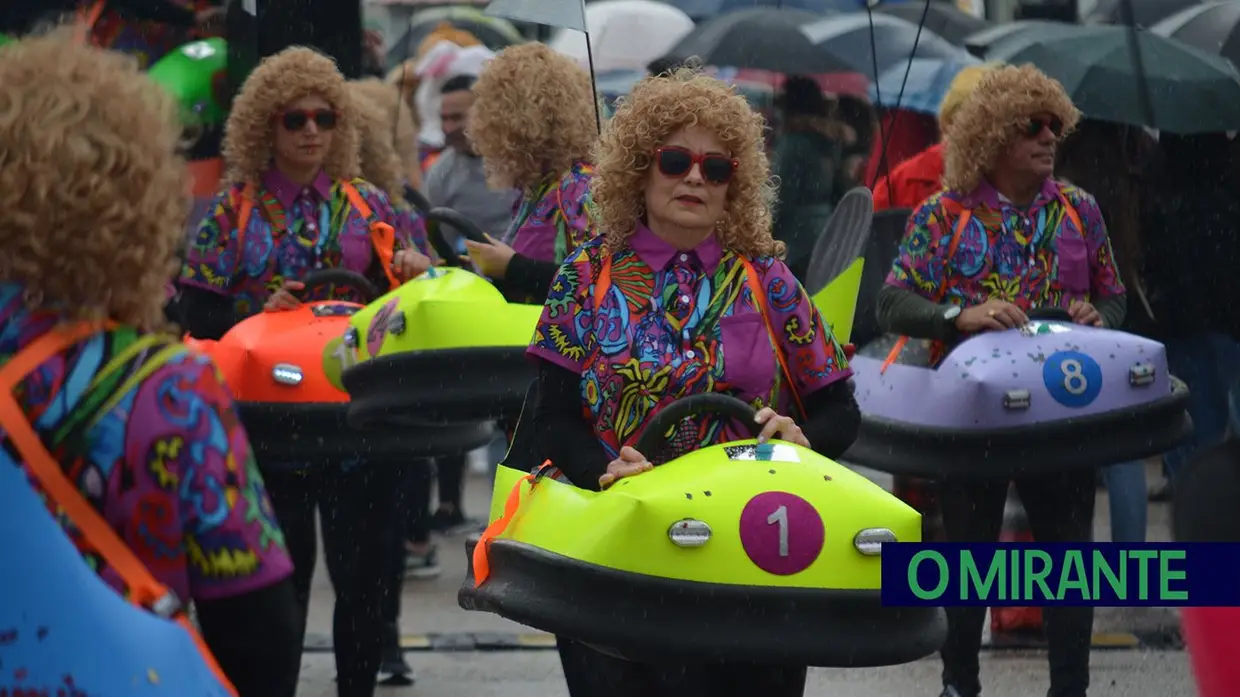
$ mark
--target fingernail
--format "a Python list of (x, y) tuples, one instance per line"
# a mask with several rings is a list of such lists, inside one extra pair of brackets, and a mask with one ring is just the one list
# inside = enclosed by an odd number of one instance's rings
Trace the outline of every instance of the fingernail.
[(767, 440), (765, 436), (759, 436), (757, 440), (758, 444), (764, 444)]

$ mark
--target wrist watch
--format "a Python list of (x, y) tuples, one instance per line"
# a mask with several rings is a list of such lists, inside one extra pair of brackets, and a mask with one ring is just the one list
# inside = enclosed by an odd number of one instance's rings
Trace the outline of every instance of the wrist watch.
[(950, 323), (954, 323), (957, 317), (962, 313), (962, 308), (959, 306), (954, 305), (947, 308), (942, 315), (944, 320)]

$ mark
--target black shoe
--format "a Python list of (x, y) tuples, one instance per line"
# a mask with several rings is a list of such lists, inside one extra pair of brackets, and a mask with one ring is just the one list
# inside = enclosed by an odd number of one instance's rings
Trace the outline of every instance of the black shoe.
[(450, 512), (443, 508), (439, 508), (433, 514), (431, 518), (430, 525), (431, 529), (436, 532), (443, 533), (463, 525), (466, 521), (463, 512), (458, 508), (453, 508)]
[(398, 649), (384, 651), (384, 658), (378, 671), (377, 684), (385, 686), (412, 686), (415, 682), (413, 671), (404, 658), (403, 652)]
[(1169, 481), (1165, 481), (1150, 491), (1147, 498), (1151, 502), (1169, 502), (1172, 498), (1172, 488)]

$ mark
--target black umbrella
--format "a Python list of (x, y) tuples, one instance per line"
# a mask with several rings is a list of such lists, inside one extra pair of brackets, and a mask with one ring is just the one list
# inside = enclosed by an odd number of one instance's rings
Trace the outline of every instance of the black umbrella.
[[(1099, 25), (1075, 28), (1071, 31), (1026, 31), (992, 48), (986, 58), (1016, 65), (1030, 63), (1061, 83), (1084, 116), (1100, 121), (1153, 128), (1179, 134), (1221, 132), (1240, 128), (1240, 76), (1228, 61), (1143, 30), (1133, 30), (1121, 26)], [(1136, 72), (1129, 43), (1132, 31), (1144, 65), (1143, 75)], [(1149, 107), (1144, 106), (1138, 89), (1143, 77), (1149, 93)]]
[(964, 38), (963, 46), (971, 54), (979, 58), (986, 58), (991, 49), (1029, 31), (1049, 30), (1060, 31), (1070, 31), (1081, 26), (1047, 20), (1021, 20), (1012, 22), (995, 25)]
[(1125, 24), (1122, 7), (1124, 3), (1131, 3), (1133, 25), (1142, 28), (1149, 28), (1161, 20), (1193, 5), (1200, 4), (1201, 0), (1101, 0), (1096, 8), (1086, 19), (1089, 24)]
[(808, 13), (774, 9), (758, 9), (729, 13), (700, 24), (668, 53), (667, 59), (681, 61), (697, 56), (705, 65), (763, 70), (788, 74), (822, 74), (854, 71), (849, 63), (818, 49), (800, 29)]
[(1153, 33), (1180, 41), (1209, 53), (1220, 55), (1235, 64), (1240, 66), (1240, 2), (1215, 2), (1208, 4), (1196, 5), (1162, 20), (1149, 30)]
[(938, 1), (926, 2), (910, 1), (906, 2), (884, 3), (877, 8), (878, 12), (897, 17), (916, 24), (922, 22), (923, 12), (925, 16), (925, 27), (944, 39), (956, 45), (962, 45), (966, 37), (993, 26), (990, 22), (966, 13), (950, 3)]
[(870, 19), (864, 12), (830, 17), (804, 26), (803, 31), (819, 50), (850, 66), (852, 70), (868, 76), (872, 81), (876, 80), (874, 61), (876, 55), (879, 74), (897, 64), (906, 65), (911, 58), (950, 60), (961, 60), (964, 51), (929, 30), (902, 19), (888, 15), (874, 14), (872, 29)]
[(856, 0), (662, 0), (683, 11), (697, 22), (706, 21), (728, 13), (758, 8), (781, 9), (792, 9), (810, 12), (819, 17), (832, 13), (853, 11), (857, 9)]

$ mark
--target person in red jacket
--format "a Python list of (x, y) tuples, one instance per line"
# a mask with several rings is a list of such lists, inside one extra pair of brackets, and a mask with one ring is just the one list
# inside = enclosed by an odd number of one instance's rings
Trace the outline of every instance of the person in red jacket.
[[(939, 142), (894, 167), (890, 176), (879, 179), (873, 186), (874, 211), (892, 208), (916, 208), (928, 197), (942, 189), (942, 179), (944, 168), (943, 143)], [(938, 120), (940, 133), (944, 132), (960, 106), (971, 93), (984, 74), (996, 66), (992, 64), (966, 66), (952, 81), (940, 107)]]

